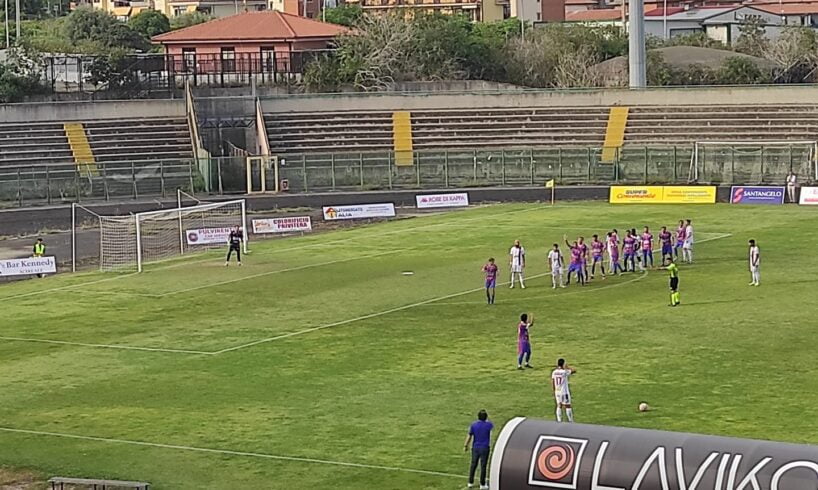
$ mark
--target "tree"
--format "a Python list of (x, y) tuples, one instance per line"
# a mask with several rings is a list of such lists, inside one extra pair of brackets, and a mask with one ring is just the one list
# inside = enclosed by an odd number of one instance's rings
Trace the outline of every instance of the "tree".
[(186, 13), (175, 17), (171, 20), (171, 30), (175, 30), (200, 24), (214, 19), (209, 15), (202, 12), (197, 11), (195, 12)]
[(45, 88), (40, 81), (39, 69), (41, 61), (37, 55), (26, 48), (14, 48), (8, 51), (8, 60), (4, 63), (0, 63), (0, 103), (21, 102), (27, 96), (44, 92)]
[(746, 54), (761, 57), (767, 48), (769, 43), (765, 35), (765, 29), (761, 20), (755, 17), (745, 17), (739, 27), (740, 34), (734, 46), (735, 51)]
[(109, 50), (113, 48), (120, 48), (128, 50), (147, 50), (149, 45), (146, 39), (110, 14), (101, 10), (83, 7), (76, 10), (67, 17), (65, 24), (65, 34), (69, 40), (76, 43), (86, 41), (96, 44), (101, 50)]
[(737, 56), (733, 56), (726, 59), (718, 73), (718, 83), (732, 85), (757, 84), (768, 83), (772, 80), (769, 73), (764, 73), (753, 60), (745, 57)]
[(337, 7), (326, 9), (324, 13), (324, 20), (329, 23), (346, 26), (353, 26), (360, 20), (363, 15), (363, 9), (358, 5), (344, 4)]
[(804, 27), (791, 27), (785, 29), (775, 41), (768, 43), (763, 51), (763, 56), (776, 64), (778, 68), (777, 80), (783, 82), (798, 83), (808, 81), (814, 81), (815, 74), (818, 67), (818, 37), (813, 29)]
[(165, 33), (171, 30), (170, 22), (167, 16), (160, 12), (152, 9), (148, 9), (142, 11), (128, 21), (128, 26), (134, 31), (149, 39), (157, 35)]

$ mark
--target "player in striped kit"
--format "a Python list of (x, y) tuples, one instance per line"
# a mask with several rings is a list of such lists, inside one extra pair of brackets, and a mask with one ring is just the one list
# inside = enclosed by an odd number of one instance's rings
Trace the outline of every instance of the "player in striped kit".
[[(630, 231), (626, 231), (626, 236), (623, 241), (624, 268), (625, 272), (636, 272), (635, 253), (635, 247), (637, 242), (636, 238), (632, 236)], [(630, 268), (628, 267), (630, 262)]]
[(557, 288), (558, 284), (560, 288), (565, 288), (563, 281), (563, 277), (564, 259), (558, 244), (555, 243), (552, 250), (548, 253), (548, 258), (551, 270), (552, 278), (552, 288)]
[(592, 260), (591, 274), (589, 278), (594, 279), (597, 266), (598, 263), (599, 265), (603, 279), (605, 279), (605, 271), (603, 257), (605, 245), (602, 241), (599, 240), (598, 235), (594, 234), (591, 244)]
[(673, 257), (672, 237), (672, 233), (668, 231), (666, 226), (663, 226), (658, 236), (658, 238), (661, 244), (661, 250), (662, 256), (661, 260), (664, 264), (666, 257)]
[(624, 272), (619, 262), (619, 244), (614, 231), (607, 234), (607, 248), (609, 259), (609, 271), (615, 275), (619, 273)]
[(525, 257), (525, 250), (521, 245), (520, 240), (515, 240), (514, 244), (509, 253), (510, 257), (511, 278), (510, 283), (510, 288), (514, 288), (515, 273), (518, 278), (521, 288), (525, 290), (524, 279)]
[(675, 259), (678, 260), (679, 258), (679, 252), (683, 247), (685, 240), (686, 232), (686, 228), (684, 220), (680, 220), (676, 232), (676, 243), (674, 249), (675, 255)]
[(645, 226), (643, 233), (641, 237), (642, 263), (646, 268), (650, 261), (650, 268), (654, 268), (653, 249), (653, 236), (650, 232), (648, 226)]

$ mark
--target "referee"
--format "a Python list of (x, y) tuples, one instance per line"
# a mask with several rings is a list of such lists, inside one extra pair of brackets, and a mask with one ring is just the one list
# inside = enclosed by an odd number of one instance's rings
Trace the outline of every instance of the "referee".
[(229, 266), (229, 262), (232, 254), (235, 251), (238, 264), (240, 266), (242, 265), (241, 260), (241, 244), (243, 240), (243, 234), (239, 226), (235, 226), (231, 231), (228, 238), (229, 248), (226, 259), (225, 266)]
[(674, 307), (680, 305), (680, 294), (678, 290), (679, 280), (678, 266), (674, 262), (673, 257), (668, 257), (666, 260), (666, 264), (665, 268), (669, 273), (669, 285), (671, 293), (670, 296), (670, 306)]

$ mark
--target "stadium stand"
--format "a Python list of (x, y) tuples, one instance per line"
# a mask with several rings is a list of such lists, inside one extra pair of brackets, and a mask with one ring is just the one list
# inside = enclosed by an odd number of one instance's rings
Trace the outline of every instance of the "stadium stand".
[(74, 165), (74, 157), (63, 126), (62, 122), (50, 122), (48, 123), (36, 123), (18, 124), (0, 123), (0, 167), (15, 167), (35, 164)]
[(99, 120), (86, 122), (85, 127), (92, 150), (98, 162), (143, 161), (181, 159), (188, 159), (192, 157), (190, 133), (186, 120), (182, 118), (154, 118)]

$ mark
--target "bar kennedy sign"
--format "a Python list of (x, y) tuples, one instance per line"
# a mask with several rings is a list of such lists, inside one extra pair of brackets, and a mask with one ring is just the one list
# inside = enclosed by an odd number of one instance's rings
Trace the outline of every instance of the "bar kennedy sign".
[(52, 273), (56, 273), (56, 261), (54, 256), (46, 256), (44, 257), (37, 257), (17, 259), (0, 260), (0, 276), (28, 275)]
[(785, 188), (782, 186), (733, 186), (731, 189), (731, 203), (736, 204), (761, 204), (780, 205), (784, 203)]
[(449, 193), (447, 194), (421, 195), (416, 195), (416, 204), (418, 209), (431, 208), (456, 207), (465, 207), (469, 205), (469, 200), (468, 193)]

